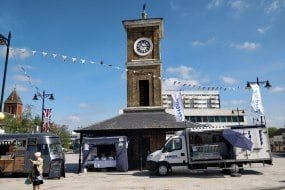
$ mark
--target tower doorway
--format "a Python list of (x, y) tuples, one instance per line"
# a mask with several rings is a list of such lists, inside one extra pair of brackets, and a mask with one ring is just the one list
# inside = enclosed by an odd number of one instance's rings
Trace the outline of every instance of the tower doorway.
[(149, 81), (147, 80), (140, 80), (139, 83), (139, 105), (142, 106), (147, 106), (151, 105), (149, 103)]

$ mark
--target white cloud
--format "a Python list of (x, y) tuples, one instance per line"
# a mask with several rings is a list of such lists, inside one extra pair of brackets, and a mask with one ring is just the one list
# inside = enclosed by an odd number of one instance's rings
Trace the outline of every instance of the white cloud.
[(222, 76), (220, 77), (224, 83), (228, 84), (232, 84), (236, 83), (236, 80), (234, 78), (226, 76)]
[(269, 14), (274, 12), (281, 8), (281, 7), (285, 6), (285, 1), (283, 0), (274, 0), (269, 2), (272, 2), (267, 6), (266, 6), (264, 10), (265, 12), (265, 13)]
[(94, 104), (81, 103), (80, 105), (79, 103), (79, 107), (82, 108), (93, 108), (97, 106)]
[(258, 27), (257, 32), (261, 34), (265, 34), (271, 27), (272, 26), (266, 26), (268, 27), (259, 28)]
[(239, 43), (232, 43), (230, 46), (237, 49), (244, 50), (253, 51), (257, 49), (261, 46), (259, 43), (249, 42), (245, 41), (247, 42)]
[(221, 6), (223, 2), (223, 0), (211, 0), (207, 5), (207, 9), (215, 9)]
[(24, 75), (15, 75), (14, 77), (13, 75), (13, 80), (23, 82), (27, 82), (30, 80)]
[(284, 87), (276, 86), (272, 88), (271, 91), (272, 92), (274, 93), (283, 92), (285, 91), (285, 88)]
[(127, 80), (127, 72), (122, 72), (121, 77), (121, 79), (126, 80)]
[(229, 101), (224, 101), (222, 102), (225, 107), (242, 107), (246, 102), (243, 100), (231, 100)]
[(81, 120), (79, 116), (71, 115), (69, 116), (68, 117), (67, 115), (66, 120), (72, 123), (73, 122), (80, 122)]
[(234, 17), (240, 17), (240, 16), (244, 11), (250, 7), (250, 6), (246, 1), (242, 0), (230, 0), (228, 4), (229, 6), (233, 11), (233, 12)]
[(41, 80), (39, 79), (32, 79), (32, 78), (25, 75), (14, 75), (13, 78), (14, 81), (22, 82), (26, 82), (36, 85), (36, 84), (40, 84), (41, 82)]
[(11, 92), (12, 90), (12, 89), (16, 88), (16, 91), (19, 92), (28, 92), (29, 90), (30, 89), (25, 86), (21, 85), (19, 85), (17, 83), (16, 87), (11, 87), (9, 88)]
[(170, 8), (172, 11), (176, 11), (180, 9), (180, 6), (179, 6), (174, 3), (174, 1), (170, 1)]
[[(166, 69), (166, 72), (172, 76), (166, 80), (161, 81), (163, 82), (162, 85), (164, 90), (176, 90), (180, 88), (183, 84), (199, 85), (199, 83), (198, 79), (200, 75), (190, 67), (189, 67), (182, 65), (178, 67), (171, 67)], [(174, 84), (175, 82), (175, 86)], [(177, 83), (178, 82), (180, 83)]]
[(194, 47), (200, 47), (210, 45), (215, 42), (216, 39), (217, 38), (213, 37), (209, 39), (208, 40), (203, 42), (204, 41), (195, 40), (197, 41), (192, 41), (191, 45)]
[(200, 41), (194, 41), (191, 43), (193, 47), (200, 47), (205, 45), (205, 43)]
[(173, 67), (167, 68), (166, 72), (169, 73), (176, 75), (174, 74), (176, 74), (182, 78), (182, 79), (187, 80), (191, 79), (193, 78), (193, 74), (191, 74), (195, 71), (190, 67), (186, 67), (188, 66), (181, 65), (181, 66), (174, 68)]
[(249, 4), (246, 2), (242, 0), (233, 0), (229, 1), (229, 3), (230, 7), (236, 11), (243, 11), (249, 7)]

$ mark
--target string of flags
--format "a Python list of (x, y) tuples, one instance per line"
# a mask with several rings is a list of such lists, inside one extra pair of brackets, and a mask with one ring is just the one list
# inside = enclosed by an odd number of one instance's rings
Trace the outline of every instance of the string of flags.
[[(20, 52), (21, 54), (25, 54), (26, 56), (33, 55), (31, 56), (41, 55), (42, 57), (46, 57), (50, 56), (54, 59), (60, 59), (64, 62), (68, 62), (75, 63), (79, 62), (82, 64), (86, 64), (88, 63), (93, 64), (97, 64), (111, 68), (113, 68), (119, 70), (124, 70), (125, 72), (129, 72), (148, 75), (148, 76), (162, 80), (168, 84), (169, 85), (180, 88), (191, 88), (197, 90), (220, 91), (233, 90), (245, 89), (239, 86), (235, 87), (213, 86), (209, 86), (197, 85), (187, 81), (182, 81), (177, 79), (173, 79), (163, 78), (152, 73), (148, 73), (136, 70), (129, 69), (104, 63), (103, 60), (97, 62), (93, 60), (89, 60), (82, 58), (78, 58), (73, 56), (69, 56), (55, 53), (50, 53), (46, 51), (29, 50), (24, 48), (20, 49), (19, 48), (15, 49), (14, 48), (10, 48), (11, 56), (15, 56), (16, 53)], [(26, 77), (27, 77), (29, 83), (38, 90), (38, 88), (33, 84), (32, 83), (31, 78), (27, 73), (24, 67), (20, 67), (24, 72)]]

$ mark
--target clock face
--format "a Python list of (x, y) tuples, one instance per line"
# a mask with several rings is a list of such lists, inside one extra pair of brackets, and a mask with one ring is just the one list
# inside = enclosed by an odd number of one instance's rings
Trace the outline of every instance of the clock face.
[(153, 49), (153, 45), (152, 41), (148, 38), (143, 37), (138, 39), (137, 39), (134, 44), (134, 51), (140, 56), (145, 56), (149, 54)]

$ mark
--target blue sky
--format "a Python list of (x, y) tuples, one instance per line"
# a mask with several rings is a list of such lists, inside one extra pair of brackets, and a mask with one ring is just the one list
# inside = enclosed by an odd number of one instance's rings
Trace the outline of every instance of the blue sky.
[[(180, 81), (191, 85), (182, 89), (187, 90), (197, 90), (193, 85), (204, 87), (222, 87), (221, 93), (221, 107), (232, 109), (248, 109), (251, 98), (251, 91), (244, 89), (247, 81), (269, 80), (273, 87), (269, 90), (262, 87), (261, 92), (267, 125), (279, 127), (283, 127), (285, 123), (285, 108), (284, 104), (285, 92), (285, 0), (255, 0), (251, 1), (241, 0), (153, 0), (83, 0), (79, 1), (73, 0), (29, 0), (25, 1), (17, 0), (1, 1), (0, 24), (0, 34), (7, 36), (10, 30), (12, 34), (11, 47), (6, 83), (5, 100), (15, 86), (25, 106), (32, 105), (32, 114), (40, 114), (41, 102), (32, 100), (37, 88), (39, 92), (54, 93), (55, 101), (45, 100), (45, 107), (53, 110), (52, 120), (58, 124), (64, 124), (69, 125), (71, 130), (104, 120), (117, 115), (120, 109), (126, 108), (126, 80), (125, 75), (126, 51), (126, 34), (122, 24), (123, 20), (141, 19), (142, 4), (146, 3), (146, 10), (149, 18), (164, 18), (164, 37), (161, 42), (161, 52), (163, 73), (162, 75), (164, 87), (171, 85), (173, 81)], [(3, 76), (5, 53), (5, 46), (0, 46), (0, 77)], [(62, 56), (67, 56), (64, 62)], [(104, 64), (99, 64), (102, 59)]]

